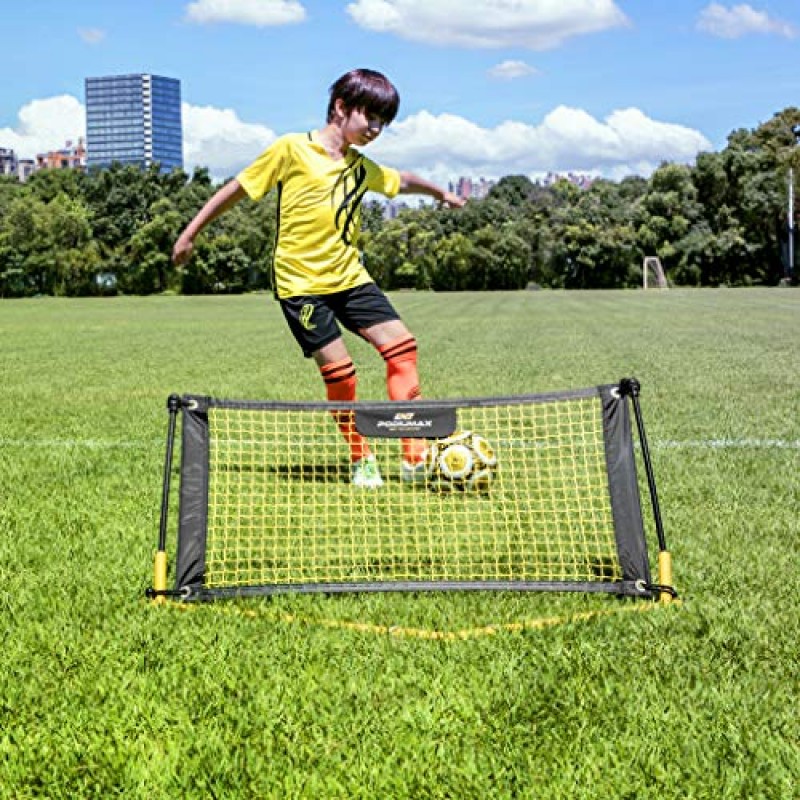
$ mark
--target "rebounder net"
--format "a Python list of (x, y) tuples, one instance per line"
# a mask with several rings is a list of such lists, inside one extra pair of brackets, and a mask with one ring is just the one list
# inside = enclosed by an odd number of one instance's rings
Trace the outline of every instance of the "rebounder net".
[[(554, 394), (462, 400), (341, 404), (236, 401), (189, 395), (173, 399), (173, 410), (181, 415), (180, 503), (174, 592), (188, 599), (298, 591), (374, 591), (444, 589), (502, 589), (599, 591), (651, 598), (653, 590), (640, 499), (628, 396), (617, 384)], [(350, 449), (339, 429), (347, 419), (366, 437), (384, 479), (381, 486), (369, 489), (351, 483)], [(411, 483), (401, 475), (402, 438), (424, 438), (427, 455)], [(165, 549), (169, 472), (166, 468), (160, 551)]]

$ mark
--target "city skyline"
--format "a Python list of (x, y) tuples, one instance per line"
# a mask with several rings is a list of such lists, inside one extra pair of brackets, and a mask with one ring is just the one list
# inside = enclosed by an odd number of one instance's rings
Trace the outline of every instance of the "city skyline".
[(797, 104), (800, 80), (791, 69), (800, 23), (800, 10), (789, 0), (747, 3), (676, 0), (667, 8), (618, 0), (478, 0), (456, 6), (443, 0), (259, 0), (199, 0), (166, 4), (145, 0), (110, 5), (88, 0), (76, 9), (43, 0), (34, 7), (20, 5), (10, 10), (6, 20), (13, 30), (32, 30), (44, 12), (54, 24), (37, 32), (37, 50), (23, 36), (7, 37), (0, 60), (3, 72), (15, 76), (0, 87), (0, 146), (29, 159), (86, 135), (82, 83), (87, 76), (138, 73), (168, 74), (181, 80), (185, 167), (207, 166), (216, 178), (234, 174), (282, 133), (323, 125), (328, 85), (352, 66), (371, 66), (387, 73), (400, 88), (402, 102), (398, 119), (367, 152), (379, 161), (445, 182), (464, 176), (493, 178), (522, 173), (534, 179), (572, 172), (618, 179), (632, 173), (647, 176), (661, 161), (692, 162), (699, 151), (721, 149), (732, 130), (757, 126), (785, 107)]

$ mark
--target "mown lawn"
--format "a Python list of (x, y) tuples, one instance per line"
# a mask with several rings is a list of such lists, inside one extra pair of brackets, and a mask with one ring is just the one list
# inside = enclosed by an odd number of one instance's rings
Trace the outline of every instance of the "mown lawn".
[[(0, 798), (66, 797), (561, 798), (793, 798), (800, 783), (800, 726), (797, 710), (800, 619), (797, 613), (800, 456), (800, 295), (792, 289), (599, 293), (397, 294), (392, 298), (420, 342), (423, 389), (427, 397), (494, 395), (585, 387), (634, 375), (642, 382), (642, 399), (681, 605), (635, 613), (629, 603), (580, 596), (473, 594), (291, 596), (190, 607), (155, 607), (145, 601), (156, 541), (169, 393), (187, 392), (248, 399), (318, 400), (323, 393), (316, 369), (297, 352), (275, 303), (265, 296), (1, 301), (0, 317)], [(383, 399), (383, 363), (365, 344), (351, 339), (363, 399)], [(536, 621), (555, 617), (567, 621), (539, 628)]]

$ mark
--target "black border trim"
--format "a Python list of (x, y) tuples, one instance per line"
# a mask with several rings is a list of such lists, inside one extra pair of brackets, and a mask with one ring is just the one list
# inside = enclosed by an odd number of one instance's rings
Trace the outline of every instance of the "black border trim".
[(638, 482), (629, 408), (627, 397), (621, 395), (618, 387), (600, 387), (607, 477), (618, 557), (624, 580), (651, 582)]
[[(408, 401), (333, 402), (254, 401), (218, 398), (202, 395), (187, 394), (182, 397), (183, 404), (190, 407), (195, 404), (206, 409), (221, 408), (238, 410), (267, 411), (283, 410), (290, 411), (329, 411), (332, 407), (349, 410), (381, 410), (388, 411), (396, 408), (401, 409), (408, 406)], [(453, 398), (437, 400), (414, 400), (413, 407), (421, 411), (448, 408), (460, 408), (468, 406), (490, 407), (504, 405), (538, 404), (596, 397), (604, 390), (610, 391), (617, 388), (616, 384), (576, 390), (538, 394), (511, 395), (487, 398)]]
[(206, 405), (199, 403), (184, 404), (182, 418), (182, 443), (178, 545), (176, 563), (176, 589), (192, 583), (202, 582), (205, 572), (206, 538), (207, 534), (209, 474), (209, 425)]
[(255, 597), (297, 593), (301, 594), (324, 593), (328, 594), (451, 591), (576, 592), (602, 593), (641, 598), (652, 598), (652, 592), (633, 581), (605, 582), (486, 581), (480, 582), (399, 581), (395, 582), (378, 581), (374, 582), (273, 584), (232, 587), (207, 587), (197, 584), (182, 587), (184, 601), (199, 601), (239, 597)]

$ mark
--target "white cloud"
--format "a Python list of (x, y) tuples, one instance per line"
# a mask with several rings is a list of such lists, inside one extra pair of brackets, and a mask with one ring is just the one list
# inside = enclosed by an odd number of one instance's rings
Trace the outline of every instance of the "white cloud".
[(797, 36), (797, 29), (789, 23), (770, 17), (766, 12), (758, 11), (748, 4), (739, 4), (728, 8), (721, 4), (714, 2), (702, 10), (697, 23), (697, 29), (721, 38), (735, 39), (751, 33), (770, 34), (791, 38)]
[(299, 0), (197, 0), (186, 7), (188, 20), (199, 23), (209, 23), (228, 22), (261, 27), (276, 26), (301, 22), (306, 18), (305, 8)]
[(684, 126), (656, 121), (634, 108), (614, 111), (605, 120), (598, 120), (582, 110), (559, 105), (537, 125), (508, 120), (494, 128), (484, 128), (459, 116), (447, 114), (436, 115), (423, 111), (392, 125), (369, 150), (376, 159), (400, 168), (419, 172), (437, 181), (445, 182), (459, 175), (467, 175), (497, 178), (507, 174), (523, 174), (534, 176), (549, 172), (578, 171), (615, 178), (631, 174), (648, 175), (663, 161), (692, 162), (699, 151), (712, 150), (711, 143), (700, 132)]
[[(713, 149), (709, 141), (698, 131), (684, 126), (653, 120), (637, 108), (617, 110), (600, 121), (582, 109), (558, 106), (536, 124), (510, 120), (488, 129), (460, 116), (423, 111), (394, 123), (366, 152), (381, 163), (420, 173), (443, 184), (462, 175), (498, 178), (508, 174), (525, 174), (533, 177), (549, 172), (578, 171), (618, 179), (630, 174), (648, 175), (663, 161), (691, 162), (698, 152)], [(217, 179), (233, 176), (264, 150), (277, 136), (267, 125), (242, 121), (234, 110), (182, 104), (185, 167), (190, 173), (195, 166), (206, 166)], [(85, 108), (75, 97), (64, 95), (30, 102), (19, 111), (17, 127), (0, 129), (0, 146), (13, 148), (19, 156), (30, 158), (85, 135)]]
[(432, 44), (480, 48), (519, 47), (541, 50), (557, 47), (570, 38), (628, 24), (628, 20), (613, 0), (468, 0), (355, 0), (347, 5), (347, 11), (355, 22), (363, 28)]
[(490, 77), (503, 80), (511, 80), (537, 74), (539, 71), (525, 62), (517, 60), (506, 60), (496, 65), (487, 71)]
[(102, 42), (106, 36), (106, 31), (96, 28), (78, 28), (78, 34), (85, 43), (92, 45)]
[[(194, 166), (207, 166), (214, 177), (223, 178), (232, 175), (251, 161), (277, 137), (270, 128), (260, 124), (243, 122), (233, 110), (194, 106), (184, 102), (182, 109), (184, 140), (184, 162), (186, 170), (191, 172)], [(18, 115), (19, 125), (0, 129), (0, 146), (13, 149), (19, 158), (33, 158), (38, 154), (63, 147), (66, 141), (85, 137), (85, 106), (70, 94), (33, 101), (23, 106)]]
[(276, 134), (265, 125), (243, 122), (233, 110), (194, 106), (183, 102), (182, 113), (184, 136), (184, 159), (185, 169), (190, 172), (196, 166), (207, 166), (214, 177), (223, 178), (233, 175), (249, 163), (258, 155), (276, 138)]
[(64, 147), (66, 140), (75, 140), (85, 135), (85, 115), (84, 106), (74, 97), (69, 94), (31, 101), (21, 108), (18, 114), (18, 126), (11, 128), (0, 128), (0, 146), (13, 149), (19, 158), (34, 158), (37, 154)]

